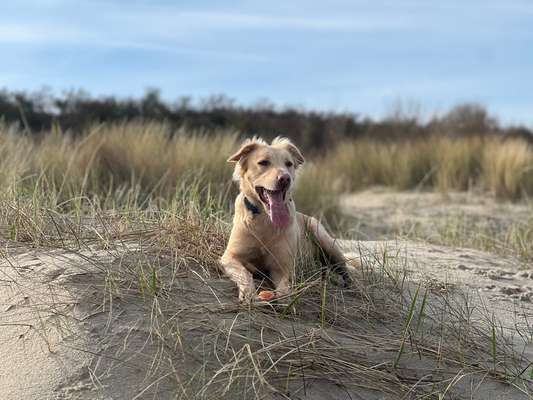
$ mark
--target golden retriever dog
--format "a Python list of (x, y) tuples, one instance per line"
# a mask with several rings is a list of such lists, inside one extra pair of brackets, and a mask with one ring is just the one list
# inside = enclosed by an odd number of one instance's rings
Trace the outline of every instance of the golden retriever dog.
[(304, 158), (298, 148), (287, 139), (278, 137), (270, 145), (261, 139), (255, 138), (246, 140), (238, 151), (227, 160), (236, 164), (233, 177), (239, 184), (240, 192), (236, 199), (232, 230), (227, 247), (220, 260), (224, 273), (237, 284), (240, 301), (264, 300), (263, 296), (257, 295), (253, 279), (254, 275), (268, 276), (276, 291), (268, 297), (278, 298), (289, 294), (291, 281), (294, 277), (298, 251), (312, 251), (314, 245), (330, 264), (343, 278), (345, 285), (350, 284), (350, 278), (346, 268), (346, 261), (338, 245), (317, 219), (297, 212), (293, 198), (293, 192), (297, 169), (304, 163)]

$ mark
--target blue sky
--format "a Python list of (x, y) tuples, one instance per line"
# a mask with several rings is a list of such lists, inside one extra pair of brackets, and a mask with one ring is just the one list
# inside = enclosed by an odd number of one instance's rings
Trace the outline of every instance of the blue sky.
[(266, 98), (280, 106), (290, 105), (323, 110), (350, 111), (377, 117), (390, 113), (399, 103), (420, 109), (423, 115), (441, 112), (458, 103), (474, 101), (483, 104), (505, 124), (520, 123), (533, 127), (533, 0), (366, 1), (354, 0), (219, 1), (211, 0), (182, 1), (158, 0), (130, 1), (18, 0), (2, 4), (0, 18), (0, 87), (33, 91), (48, 85), (56, 95), (67, 89), (82, 88), (95, 95), (141, 96), (149, 86), (160, 88), (164, 98), (170, 100), (186, 94), (197, 98), (223, 93), (248, 106)]

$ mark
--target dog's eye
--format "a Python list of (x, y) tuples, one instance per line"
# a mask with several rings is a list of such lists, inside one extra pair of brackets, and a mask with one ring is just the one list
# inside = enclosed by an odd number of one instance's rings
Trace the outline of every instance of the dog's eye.
[(293, 166), (293, 162), (290, 161), (286, 161), (285, 164), (287, 168), (289, 168)]
[(268, 166), (270, 163), (270, 161), (265, 159), (266, 160), (262, 160), (258, 162), (259, 165), (264, 166)]

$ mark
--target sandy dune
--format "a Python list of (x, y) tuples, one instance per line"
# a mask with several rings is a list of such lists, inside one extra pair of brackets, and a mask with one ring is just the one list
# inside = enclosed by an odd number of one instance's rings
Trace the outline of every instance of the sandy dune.
[(25, 248), (6, 243), (3, 250), (7, 253), (0, 265), (1, 278), (0, 283), (0, 356), (2, 360), (0, 368), (0, 399), (32, 399), (65, 398), (60, 393), (84, 389), (84, 385), (79, 383), (79, 378), (87, 375), (87, 368), (92, 356), (87, 351), (90, 347), (89, 339), (76, 315), (77, 295), (71, 291), (72, 287), (60, 283), (71, 273), (79, 273), (82, 260), (69, 258), (58, 252), (48, 254), (29, 251)]
[[(205, 361), (185, 357), (183, 347), (165, 353), (156, 338), (164, 329), (177, 329), (192, 354), (208, 353), (213, 344), (203, 330), (203, 323), (230, 328), (246, 337), (246, 325), (238, 325), (244, 310), (235, 303), (235, 287), (224, 278), (211, 278), (207, 286), (204, 277), (179, 275), (167, 278), (176, 280), (176, 290), (170, 293), (176, 313), (193, 325), (154, 326), (152, 316), (159, 312), (164, 313), (166, 306), (161, 299), (160, 310), (154, 308), (155, 302), (149, 304), (138, 294), (129, 296), (127, 291), (114, 296), (110, 274), (113, 265), (134, 265), (142, 255), (135, 246), (121, 246), (112, 250), (88, 249), (79, 252), (34, 250), (19, 244), (5, 242), (3, 246), (4, 256), (0, 263), (1, 278), (0, 303), (0, 352), (3, 361), (0, 368), (0, 398), (12, 400), (25, 399), (123, 399), (212, 397), (207, 393), (176, 393), (175, 379), (193, 378), (187, 373)], [(372, 242), (343, 242), (347, 255), (366, 259), (383, 257), (384, 249), (392, 264), (411, 274), (415, 282), (420, 281), (437, 290), (441, 287), (460, 286), (477, 299), (474, 304), (494, 312), (506, 328), (525, 321), (525, 315), (533, 319), (533, 308), (530, 301), (533, 283), (533, 271), (517, 271), (509, 266), (514, 260), (468, 249), (455, 249), (412, 242)], [(330, 399), (356, 398), (379, 399), (395, 399), (394, 382), (383, 381), (383, 393), (369, 384), (368, 388), (350, 389), (311, 377), (302, 390), (298, 381), (288, 386), (293, 398)], [(531, 398), (515, 388), (486, 378), (481, 386), (475, 388), (466, 380), (458, 385), (453, 398), (502, 399)], [(302, 319), (300, 327), (262, 312), (256, 315), (265, 327), (273, 323), (282, 334), (319, 335), (314, 321)], [(427, 358), (408, 357), (404, 369), (423, 379), (416, 371), (434, 367)], [(380, 343), (367, 344), (363, 359), (390, 359)], [(178, 354), (183, 352), (180, 371), (166, 370), (165, 354)], [(330, 329), (327, 333), (328, 340), (349, 345), (347, 337), (343, 330)], [(360, 327), (362, 336), (368, 328), (363, 321)], [(531, 352), (531, 344), (527, 344), (521, 351)], [(265, 398), (285, 398), (272, 393)], [(214, 303), (205, 300), (214, 296), (218, 300)], [(236, 394), (227, 393), (228, 398), (238, 398)]]
[(417, 237), (424, 237), (431, 241), (439, 239), (440, 231), (448, 229), (465, 229), (464, 234), (483, 236), (506, 232), (513, 225), (527, 224), (531, 219), (533, 214), (533, 205), (526, 202), (515, 203), (509, 202), (499, 202), (487, 195), (468, 192), (451, 193), (443, 194), (431, 192), (398, 192), (383, 188), (374, 188), (342, 197), (341, 203), (345, 212), (353, 217), (353, 229), (361, 240), (379, 240), (397, 237), (399, 235), (409, 235), (414, 229)]
[(441, 288), (452, 287), (462, 289), (476, 300), (479, 308), (485, 308), (488, 313), (494, 312), (500, 321), (512, 328), (517, 324), (527, 324), (527, 320), (533, 319), (533, 270), (517, 269), (515, 265), (522, 265), (519, 261), (510, 257), (503, 257), (473, 249), (461, 248), (453, 248), (413, 241), (366, 241), (358, 242), (356, 246), (350, 241), (343, 242), (348, 258), (356, 258), (371, 259), (382, 256), (386, 251), (386, 257), (390, 260), (394, 260), (393, 265), (406, 266), (401, 269), (406, 271), (413, 280), (421, 282), (430, 287)]

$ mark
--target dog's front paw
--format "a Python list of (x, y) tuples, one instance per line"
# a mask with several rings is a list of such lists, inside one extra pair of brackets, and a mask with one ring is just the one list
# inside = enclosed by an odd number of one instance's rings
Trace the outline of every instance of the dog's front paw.
[(247, 304), (252, 302), (255, 296), (255, 288), (246, 286), (244, 286), (239, 288), (239, 302)]

